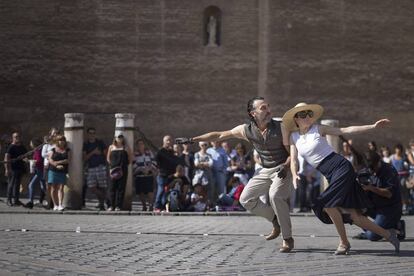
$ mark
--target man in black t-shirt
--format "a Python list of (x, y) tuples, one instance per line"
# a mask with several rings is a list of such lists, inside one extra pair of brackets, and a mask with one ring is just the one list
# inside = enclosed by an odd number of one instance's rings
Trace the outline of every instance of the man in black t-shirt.
[[(397, 229), (401, 231), (398, 226), (402, 213), (402, 208), (400, 187), (398, 175), (397, 171), (389, 164), (382, 162), (380, 156), (375, 151), (370, 151), (365, 154), (366, 159), (371, 171), (373, 174), (366, 183), (361, 183), (363, 189), (368, 195), (373, 204), (374, 208), (369, 210), (368, 215), (374, 219), (374, 223), (386, 229)], [(366, 231), (354, 237), (357, 239), (368, 239), (372, 241), (377, 241), (383, 238), (382, 237), (370, 231)]]
[(100, 140), (96, 138), (96, 128), (87, 128), (87, 135), (88, 139), (83, 145), (83, 150), (84, 160), (87, 166), (87, 174), (86, 185), (84, 185), (84, 189), (83, 196), (85, 197), (86, 192), (86, 188), (90, 188), (91, 192), (95, 193), (98, 199), (99, 203), (98, 207), (100, 210), (104, 210), (105, 192), (107, 188), (108, 177), (107, 177), (106, 154), (106, 145)]
[(158, 165), (159, 169), (159, 174), (157, 177), (157, 190), (154, 211), (158, 212), (165, 208), (166, 200), (166, 194), (164, 189), (168, 182), (168, 177), (175, 173), (176, 167), (179, 163), (179, 159), (174, 155), (173, 146), (173, 138), (169, 135), (163, 136), (163, 147), (157, 152), (156, 157), (156, 161)]
[(13, 160), (27, 152), (26, 148), (22, 145), (21, 141), (21, 137), (19, 132), (14, 132), (12, 135), (12, 142), (8, 148), (5, 157), (5, 174), (8, 178), (7, 199), (7, 205), (10, 206), (18, 205), (22, 205), (19, 199), (20, 193), (20, 184), (22, 176), (25, 172), (25, 165), (23, 160)]

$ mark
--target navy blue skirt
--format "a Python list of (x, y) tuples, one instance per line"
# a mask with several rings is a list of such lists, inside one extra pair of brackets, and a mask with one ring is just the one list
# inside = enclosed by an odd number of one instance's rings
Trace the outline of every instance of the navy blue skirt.
[[(358, 182), (356, 180), (356, 174), (352, 165), (349, 161), (342, 156), (336, 153), (332, 153), (321, 162), (317, 168), (326, 178), (329, 184), (326, 190), (317, 198), (312, 207), (315, 214), (323, 223), (329, 224), (333, 223), (327, 213), (322, 209), (327, 208), (339, 207), (353, 209), (359, 209), (364, 213), (367, 209), (373, 207), (372, 204)], [(353, 223), (349, 215), (343, 215), (344, 223)]]

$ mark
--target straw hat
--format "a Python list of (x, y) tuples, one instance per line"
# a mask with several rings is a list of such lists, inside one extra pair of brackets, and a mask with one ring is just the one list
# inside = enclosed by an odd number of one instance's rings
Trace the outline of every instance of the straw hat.
[(294, 118), (295, 114), (299, 112), (309, 110), (313, 111), (314, 114), (312, 118), (315, 123), (322, 115), (323, 113), (323, 107), (319, 105), (315, 104), (309, 104), (305, 103), (301, 102), (303, 103), (298, 103), (295, 107), (289, 110), (283, 115), (283, 119), (282, 119), (285, 126), (287, 130), (294, 131), (298, 129), (296, 125)]

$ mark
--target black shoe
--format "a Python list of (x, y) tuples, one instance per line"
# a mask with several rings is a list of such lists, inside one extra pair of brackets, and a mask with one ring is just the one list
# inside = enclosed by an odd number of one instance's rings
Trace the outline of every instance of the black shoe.
[(397, 238), (400, 240), (404, 240), (406, 236), (405, 227), (405, 222), (404, 220), (400, 220), (397, 224), (397, 229), (399, 233), (397, 234)]
[(13, 207), (14, 205), (14, 204), (11, 200), (7, 200), (6, 204), (8, 205), (6, 206)]
[(26, 204), (24, 207), (31, 209), (33, 209), (34, 204), (32, 203), (34, 202), (30, 201), (27, 203)]
[(397, 234), (395, 229), (390, 229), (388, 230), (390, 233), (390, 238), (389, 236), (388, 240), (395, 248), (395, 253), (399, 253), (400, 251), (400, 241), (397, 237)]
[(24, 205), (20, 200), (16, 200), (14, 203), (15, 206), (23, 206)]

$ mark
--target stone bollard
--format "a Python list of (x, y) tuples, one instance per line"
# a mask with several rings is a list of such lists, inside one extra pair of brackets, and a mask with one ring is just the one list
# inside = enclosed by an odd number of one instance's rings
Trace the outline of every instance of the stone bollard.
[[(328, 135), (326, 136), (328, 144), (333, 148), (336, 153), (338, 153), (340, 149), (339, 144), (339, 137), (331, 135)], [(333, 127), (338, 127), (339, 123), (339, 121), (338, 120), (328, 119), (324, 119), (326, 120), (321, 120), (321, 124), (323, 125), (327, 125)], [(328, 186), (329, 185), (324, 176), (322, 179), (321, 188), (321, 192), (325, 190)]]
[(64, 113), (65, 120), (64, 129), (64, 134), (67, 140), (70, 151), (69, 174), (67, 185), (65, 185), (64, 198), (63, 203), (66, 208), (73, 209), (82, 209), (82, 190), (84, 178), (83, 165), (83, 148), (84, 114), (80, 113)]
[[(115, 137), (122, 134), (124, 137), (126, 144), (133, 153), (134, 151), (134, 134), (135, 129), (134, 124), (135, 114), (125, 113), (119, 113), (115, 114), (116, 120), (115, 133)], [(133, 186), (132, 166), (130, 164), (128, 167), (128, 176), (127, 180), (124, 200), (123, 209), (128, 210), (132, 210)]]

